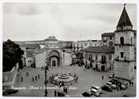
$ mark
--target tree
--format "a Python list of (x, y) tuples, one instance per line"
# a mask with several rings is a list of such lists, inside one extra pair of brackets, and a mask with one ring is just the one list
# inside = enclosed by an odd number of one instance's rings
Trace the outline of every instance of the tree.
[(3, 42), (3, 72), (9, 71), (17, 64), (15, 63), (19, 63), (19, 68), (23, 68), (22, 62), (21, 58), (22, 60), (22, 55), (24, 54), (23, 49), (22, 51), (18, 44), (14, 44), (16, 43), (10, 40), (6, 40), (8, 41)]

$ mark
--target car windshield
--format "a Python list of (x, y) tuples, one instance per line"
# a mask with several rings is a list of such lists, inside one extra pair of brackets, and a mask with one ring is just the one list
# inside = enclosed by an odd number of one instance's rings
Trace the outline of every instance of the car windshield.
[(113, 84), (111, 82), (107, 82), (106, 84)]
[(92, 86), (91, 89), (94, 89), (98, 90), (98, 87), (96, 87)]
[(91, 88), (91, 91), (96, 92), (97, 92), (97, 89)]

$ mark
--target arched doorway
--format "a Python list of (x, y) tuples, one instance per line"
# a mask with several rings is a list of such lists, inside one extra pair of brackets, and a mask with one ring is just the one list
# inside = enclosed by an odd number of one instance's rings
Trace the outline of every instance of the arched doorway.
[(60, 66), (60, 53), (58, 51), (54, 50), (52, 50), (49, 54), (49, 63), (50, 67), (55, 67)]
[(50, 59), (50, 65), (51, 67), (55, 67), (60, 65), (59, 57), (53, 56), (51, 56)]

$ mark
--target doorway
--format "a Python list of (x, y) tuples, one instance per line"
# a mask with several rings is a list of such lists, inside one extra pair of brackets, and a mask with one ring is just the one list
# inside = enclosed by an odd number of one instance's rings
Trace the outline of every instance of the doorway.
[(103, 64), (101, 67), (101, 71), (105, 71), (105, 66)]

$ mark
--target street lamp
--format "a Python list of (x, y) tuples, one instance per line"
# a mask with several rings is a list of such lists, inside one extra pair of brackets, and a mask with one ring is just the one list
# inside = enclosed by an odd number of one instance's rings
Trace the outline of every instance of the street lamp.
[(46, 97), (48, 93), (47, 90), (47, 76), (48, 64), (46, 62), (45, 71), (45, 82), (44, 80), (45, 87), (45, 95)]

